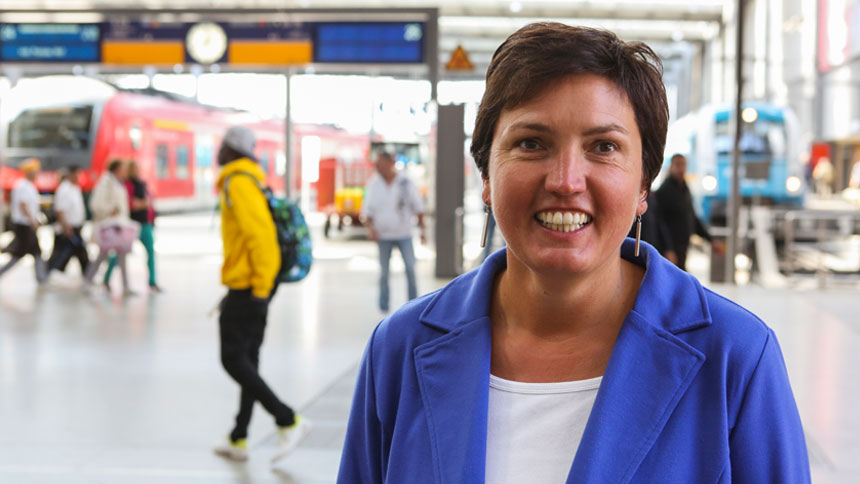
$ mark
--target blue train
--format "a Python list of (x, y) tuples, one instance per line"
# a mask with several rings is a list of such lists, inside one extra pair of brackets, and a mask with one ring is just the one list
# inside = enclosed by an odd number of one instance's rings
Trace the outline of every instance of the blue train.
[[(751, 102), (743, 105), (742, 115), (743, 121), (740, 148), (742, 153), (740, 165), (740, 191), (745, 204), (799, 207), (803, 204), (806, 185), (801, 157), (802, 143), (796, 118), (789, 109), (768, 104)], [(706, 106), (675, 121), (669, 128), (663, 174), (667, 172), (671, 156), (678, 152), (688, 157), (687, 181), (703, 220), (712, 224), (722, 225), (726, 216), (728, 198), (731, 190), (731, 173), (733, 142), (732, 122), (733, 110), (727, 106)]]

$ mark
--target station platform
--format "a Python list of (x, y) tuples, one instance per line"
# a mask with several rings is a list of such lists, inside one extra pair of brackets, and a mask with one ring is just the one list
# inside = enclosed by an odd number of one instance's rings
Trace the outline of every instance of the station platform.
[[(306, 281), (281, 287), (270, 309), (269, 326), (261, 354), (261, 372), (280, 397), (312, 420), (315, 428), (298, 449), (272, 470), (268, 460), (275, 450), (274, 422), (258, 405), (249, 435), (250, 460), (238, 465), (215, 456), (210, 448), (230, 430), (239, 399), (238, 388), (219, 365), (217, 319), (211, 312), (225, 291), (219, 284), (221, 249), (217, 220), (210, 214), (160, 217), (156, 226), (159, 277), (164, 293), (147, 293), (145, 260), (141, 246), (129, 261), (132, 287), (139, 295), (120, 298), (118, 280), (111, 296), (101, 288), (91, 293), (80, 290), (80, 273), (73, 259), (67, 274), (55, 274), (46, 286), (36, 287), (31, 261), (20, 263), (0, 281), (0, 483), (258, 483), (334, 484), (357, 370), (366, 341), (381, 315), (376, 307), (378, 270), (375, 244), (340, 234), (328, 241), (321, 236), (321, 222), (314, 222), (315, 264)], [(711, 288), (752, 310), (774, 329), (780, 341), (806, 433), (815, 483), (843, 484), (860, 482), (860, 353), (860, 306), (857, 287), (765, 289), (754, 285), (735, 287), (716, 285)], [(430, 292), (449, 281), (432, 278), (433, 255), (427, 248), (417, 247), (419, 292)], [(405, 303), (407, 290), (398, 253), (392, 256), (392, 307)], [(694, 274), (702, 266), (693, 262)]]

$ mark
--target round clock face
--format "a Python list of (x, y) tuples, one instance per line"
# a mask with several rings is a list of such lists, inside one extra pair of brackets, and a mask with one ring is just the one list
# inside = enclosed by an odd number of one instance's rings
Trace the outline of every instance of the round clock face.
[(196, 61), (202, 64), (210, 64), (219, 61), (223, 56), (227, 49), (228, 40), (223, 28), (215, 23), (207, 22), (197, 24), (191, 27), (188, 32), (186, 39), (187, 49), (191, 57)]

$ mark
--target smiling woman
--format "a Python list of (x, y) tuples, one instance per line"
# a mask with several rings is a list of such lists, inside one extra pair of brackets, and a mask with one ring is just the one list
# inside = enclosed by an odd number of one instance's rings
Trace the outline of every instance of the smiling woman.
[(648, 188), (660, 169), (669, 117), (659, 58), (645, 44), (622, 41), (609, 32), (550, 23), (526, 25), (497, 49), (487, 73), (487, 88), (478, 112), (471, 150), (483, 177), (482, 202), (491, 207), (508, 246), (487, 259), (479, 269), (454, 280), (443, 289), (409, 303), (378, 325), (366, 351), (356, 391), (339, 477), (340, 483), (575, 483), (809, 482), (809, 469), (803, 433), (779, 347), (772, 331), (751, 313), (703, 288), (696, 279), (677, 269), (650, 246), (624, 239), (633, 219), (647, 210)]

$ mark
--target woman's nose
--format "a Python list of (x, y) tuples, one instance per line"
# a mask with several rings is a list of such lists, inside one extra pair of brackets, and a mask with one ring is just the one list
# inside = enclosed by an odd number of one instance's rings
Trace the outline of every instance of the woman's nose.
[(546, 178), (545, 187), (547, 191), (560, 195), (569, 195), (580, 192), (585, 191), (585, 164), (584, 155), (581, 150), (573, 149), (568, 149), (560, 153), (553, 161)]

